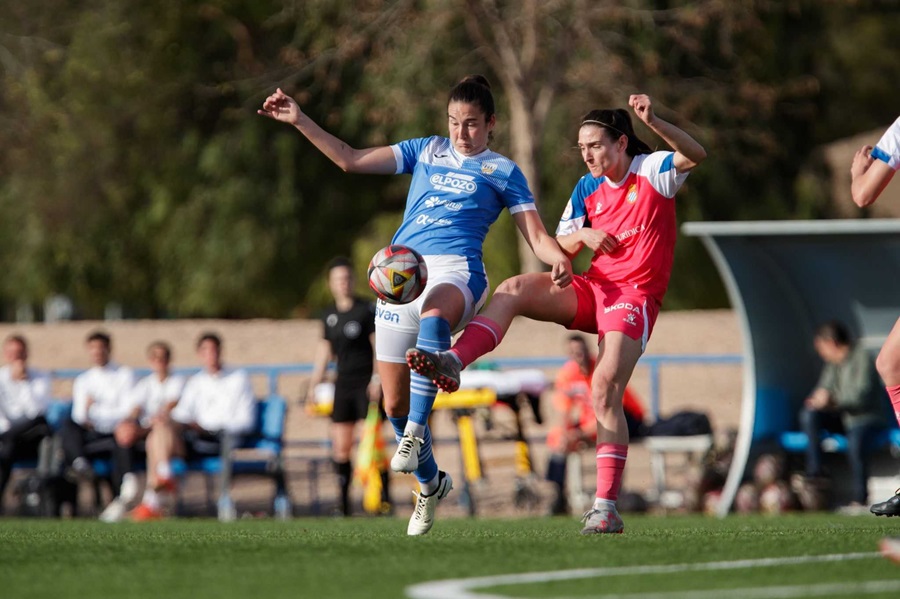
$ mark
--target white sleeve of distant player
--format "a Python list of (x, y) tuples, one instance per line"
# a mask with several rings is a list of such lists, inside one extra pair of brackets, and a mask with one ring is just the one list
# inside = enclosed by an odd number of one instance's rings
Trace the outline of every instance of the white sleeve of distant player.
[(646, 178), (661, 195), (668, 198), (673, 198), (688, 176), (690, 172), (678, 172), (674, 164), (674, 152), (666, 151), (659, 151), (651, 154), (642, 156), (642, 161), (637, 170), (637, 174)]
[(884, 161), (894, 170), (900, 169), (900, 117), (887, 129), (870, 155), (874, 158)]

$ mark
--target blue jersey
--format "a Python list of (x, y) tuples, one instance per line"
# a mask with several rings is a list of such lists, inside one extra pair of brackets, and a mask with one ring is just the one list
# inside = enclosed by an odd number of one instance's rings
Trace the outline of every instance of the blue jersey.
[(391, 243), (408, 245), (423, 255), (454, 255), (465, 256), (472, 272), (483, 272), (482, 257), (482, 246), (490, 225), (497, 219), (504, 207), (512, 213), (536, 209), (533, 196), (521, 171), (513, 161), (488, 149), (475, 156), (463, 156), (454, 149), (449, 139), (437, 136), (404, 141), (391, 146), (397, 162), (397, 174), (413, 173), (403, 220)]

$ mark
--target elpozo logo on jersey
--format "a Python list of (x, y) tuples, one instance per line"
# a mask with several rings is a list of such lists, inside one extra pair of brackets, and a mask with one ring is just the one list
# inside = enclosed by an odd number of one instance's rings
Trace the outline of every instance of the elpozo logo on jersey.
[(628, 189), (626, 197), (626, 201), (630, 204), (634, 204), (637, 200), (638, 196), (636, 184), (631, 184)]
[(435, 174), (429, 179), (435, 189), (459, 194), (462, 193), (474, 193), (477, 189), (477, 185), (474, 181), (472, 176), (452, 172), (444, 174)]

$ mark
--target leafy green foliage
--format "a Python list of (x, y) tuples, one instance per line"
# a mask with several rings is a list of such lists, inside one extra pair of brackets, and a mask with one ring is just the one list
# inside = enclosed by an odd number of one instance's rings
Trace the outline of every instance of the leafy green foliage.
[[(445, 132), (445, 93), (464, 73), (483, 72), (495, 83), (499, 121), (493, 148), (511, 157), (534, 142), (541, 213), (550, 232), (584, 166), (571, 151), (578, 117), (592, 107), (624, 106), (628, 93), (641, 90), (655, 97), (661, 115), (690, 130), (711, 154), (678, 197), (680, 220), (817, 218), (829, 216), (826, 177), (814, 154), (820, 144), (886, 124), (897, 115), (893, 102), (900, 29), (889, 2), (689, 2), (679, 1), (506, 3), (471, 0), (440, 2), (234, 0), (184, 1), (91, 0), (75, 4), (52, 0), (0, 3), (0, 269), (0, 312), (7, 317), (16, 303), (39, 304), (52, 293), (72, 296), (82, 316), (98, 317), (109, 302), (121, 302), (130, 316), (281, 316), (307, 314), (327, 300), (321, 284), (322, 267), (334, 254), (353, 254), (362, 272), (372, 251), (388, 243), (407, 191), (407, 177), (367, 177), (342, 173), (290, 127), (255, 116), (256, 107), (278, 85), (294, 96), (315, 120), (354, 147), (389, 144), (400, 139)], [(693, 239), (680, 240), (667, 308), (723, 306), (724, 293), (706, 253)], [(488, 237), (485, 258), (493, 285), (520, 270), (514, 225), (503, 217)], [(509, 39), (528, 72), (517, 79), (495, 59), (502, 39)], [(551, 72), (553, 101), (545, 115), (535, 99)], [(535, 131), (519, 125), (523, 106), (535, 114)], [(500, 19), (492, 30), (472, 22), (472, 15)]]

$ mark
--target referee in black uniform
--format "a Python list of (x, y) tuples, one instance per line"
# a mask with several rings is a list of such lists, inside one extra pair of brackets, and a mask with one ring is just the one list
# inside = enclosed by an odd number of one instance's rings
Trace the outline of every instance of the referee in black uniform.
[[(375, 309), (374, 304), (354, 295), (354, 279), (351, 261), (339, 256), (328, 265), (328, 285), (335, 302), (323, 314), (324, 334), (316, 349), (314, 365), (306, 400), (309, 406), (315, 401), (315, 387), (324, 380), (329, 361), (337, 362), (331, 430), (332, 456), (340, 487), (341, 511), (344, 515), (351, 515), (349, 491), (352, 478), (351, 456), (355, 424), (366, 418), (369, 403), (381, 401), (382, 390), (377, 374), (373, 373), (374, 355)], [(383, 499), (388, 502), (387, 472), (382, 472)]]

